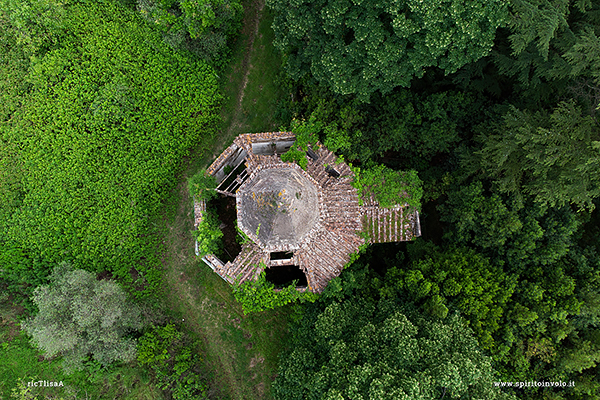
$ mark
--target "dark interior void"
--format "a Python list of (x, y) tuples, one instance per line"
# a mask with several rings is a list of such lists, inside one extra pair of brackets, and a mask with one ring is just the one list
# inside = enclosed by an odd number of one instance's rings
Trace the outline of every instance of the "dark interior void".
[(280, 288), (288, 286), (293, 282), (291, 281), (297, 280), (296, 287), (305, 287), (308, 285), (306, 277), (303, 271), (296, 265), (290, 265), (288, 266), (279, 266), (267, 268), (265, 269), (266, 275), (266, 280), (274, 284), (276, 288)]
[(287, 252), (274, 252), (270, 253), (270, 259), (273, 260), (287, 260), (292, 258), (293, 256), (293, 252), (289, 251)]
[(338, 178), (339, 178), (340, 175), (338, 171), (337, 171), (333, 168), (331, 166), (327, 166), (325, 169), (328, 174), (333, 177)]
[(311, 148), (308, 148), (307, 152), (306, 152), (309, 157), (313, 160), (315, 161), (318, 160), (319, 157), (318, 156)]
[(241, 245), (237, 242), (236, 218), (237, 220), (236, 205), (236, 200), (234, 197), (219, 195), (218, 197), (210, 201), (206, 206), (215, 210), (221, 225), (221, 231), (223, 232), (222, 243), (222, 248), (217, 256), (224, 262), (233, 261), (237, 255), (241, 252)]

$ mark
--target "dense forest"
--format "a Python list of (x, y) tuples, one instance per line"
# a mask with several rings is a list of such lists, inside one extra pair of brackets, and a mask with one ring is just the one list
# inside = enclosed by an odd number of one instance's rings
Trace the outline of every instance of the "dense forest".
[[(600, 5), (597, 0), (421, 1), (296, 0), (292, 1), (182, 0), (0, 0), (0, 398), (261, 399), (595, 399), (600, 395)], [(301, 126), (358, 169), (409, 171), (422, 182), (421, 219), (423, 236), (409, 243), (375, 244), (361, 251), (320, 297), (290, 294), (291, 305), (272, 296), (272, 286), (260, 287), (261, 297), (222, 282), (193, 254), (188, 179), (206, 167), (238, 132), (296, 129)], [(30, 387), (28, 381), (65, 381), (65, 387)], [(248, 315), (237, 302), (240, 293), (255, 305)]]

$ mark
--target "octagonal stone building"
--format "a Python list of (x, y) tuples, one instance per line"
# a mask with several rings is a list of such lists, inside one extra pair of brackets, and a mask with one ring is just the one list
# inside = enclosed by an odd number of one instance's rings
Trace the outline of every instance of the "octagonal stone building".
[[(365, 243), (363, 232), (367, 232), (370, 243), (405, 241), (420, 235), (419, 212), (406, 213), (403, 205), (383, 209), (373, 198), (359, 200), (357, 191), (351, 184), (355, 176), (347, 164), (340, 162), (334, 154), (318, 143), (308, 147), (306, 171), (295, 163), (283, 162), (280, 157), (296, 142), (292, 132), (271, 132), (266, 133), (240, 135), (208, 168), (207, 172), (215, 177), (218, 184), (217, 191), (223, 195), (235, 197), (238, 227), (250, 240), (232, 262), (224, 263), (212, 254), (203, 257), (204, 262), (229, 283), (240, 283), (257, 278), (264, 269), (296, 265), (306, 276), (307, 285), (297, 289), (321, 293), (331, 279), (339, 275), (354, 253)], [(205, 207), (205, 203), (194, 201), (195, 227), (199, 226)]]

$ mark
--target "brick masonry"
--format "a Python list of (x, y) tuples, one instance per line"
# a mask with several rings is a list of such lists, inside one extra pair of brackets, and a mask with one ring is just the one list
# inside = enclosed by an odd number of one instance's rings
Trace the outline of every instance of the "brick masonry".
[[(339, 275), (350, 259), (351, 254), (356, 252), (365, 241), (361, 233), (365, 231), (369, 233), (369, 243), (404, 241), (421, 235), (418, 212), (404, 215), (405, 207), (401, 206), (385, 209), (372, 199), (368, 199), (360, 206), (357, 191), (351, 184), (355, 175), (348, 165), (339, 161), (336, 155), (318, 143), (313, 149), (318, 157), (315, 161), (307, 156), (308, 166), (304, 174), (317, 189), (319, 200), (319, 220), (295, 248), (291, 263), (300, 267), (307, 277), (308, 289), (316, 293), (322, 292), (330, 280)], [(296, 164), (284, 163), (278, 154), (268, 155), (252, 154), (252, 143), (275, 143), (289, 141), (295, 138), (292, 132), (268, 132), (264, 133), (238, 135), (231, 146), (224, 151), (206, 171), (214, 175), (223, 168), (243, 149), (246, 153), (246, 171), (250, 177), (237, 190), (238, 192), (256, 176), (257, 172), (264, 169), (291, 168), (302, 169)], [(240, 253), (233, 262), (223, 263), (213, 255), (204, 257), (204, 261), (216, 272), (230, 283), (239, 283), (257, 278), (264, 268), (279, 265), (279, 261), (270, 262), (270, 252), (286, 250), (267, 243), (261, 243), (254, 232), (243, 232), (255, 242), (244, 245)], [(206, 205), (194, 202), (195, 226), (199, 225)], [(245, 216), (240, 215), (238, 206), (238, 221)], [(340, 176), (331, 175), (331, 169)]]

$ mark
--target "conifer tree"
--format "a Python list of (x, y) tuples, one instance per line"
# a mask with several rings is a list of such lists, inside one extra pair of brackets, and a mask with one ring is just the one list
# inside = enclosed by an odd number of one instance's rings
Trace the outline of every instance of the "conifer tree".
[(483, 167), (489, 176), (493, 177), (500, 191), (533, 196), (534, 201), (544, 206), (561, 206), (572, 203), (581, 208), (594, 209), (593, 199), (600, 197), (600, 132), (592, 117), (583, 114), (573, 100), (563, 102), (550, 114), (543, 112), (532, 113), (519, 110), (514, 107), (505, 115), (503, 124), (497, 128), (495, 133), (482, 139), (486, 143), (479, 153)]

